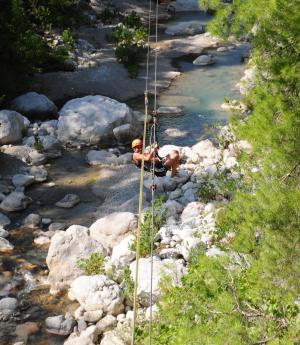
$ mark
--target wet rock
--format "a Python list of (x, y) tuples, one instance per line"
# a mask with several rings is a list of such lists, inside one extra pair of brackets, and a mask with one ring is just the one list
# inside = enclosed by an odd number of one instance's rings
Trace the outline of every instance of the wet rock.
[(44, 95), (33, 92), (29, 92), (14, 99), (11, 104), (11, 108), (31, 118), (37, 118), (44, 119), (50, 116), (57, 115), (57, 108), (54, 103), (50, 100)]
[(100, 334), (104, 333), (115, 328), (117, 325), (117, 319), (115, 316), (111, 315), (107, 315), (99, 321), (97, 322), (96, 326)]
[(66, 103), (59, 113), (60, 114), (57, 135), (60, 142), (74, 146), (82, 145), (85, 146), (96, 145), (100, 143), (107, 143), (114, 139), (113, 128), (132, 121), (132, 111), (126, 104), (117, 102), (117, 101), (110, 98), (97, 95), (99, 96), (88, 96), (81, 98), (74, 99)]
[(11, 144), (17, 143), (17, 142), (21, 141), (22, 137), (22, 133), (25, 128), (26, 128), (24, 124), (24, 117), (20, 114), (14, 111), (8, 110), (1, 110), (0, 113), (0, 145)]
[(35, 180), (34, 176), (21, 174), (17, 174), (13, 176), (12, 181), (13, 185), (16, 187), (25, 187), (33, 183)]
[[(51, 218), (42, 218), (41, 222), (43, 223), (41, 224), (46, 226), (51, 224), (52, 220)], [(59, 230), (61, 230), (60, 228)]]
[(38, 214), (31, 213), (25, 218), (24, 222), (24, 226), (32, 228), (35, 228), (39, 226), (41, 222), (42, 217)]
[(76, 322), (72, 316), (67, 317), (66, 319), (64, 315), (60, 315), (58, 316), (48, 317), (45, 321), (46, 331), (52, 334), (62, 335), (65, 336), (71, 334)]
[(9, 233), (9, 232), (0, 227), (0, 236), (1, 238), (5, 238), (8, 237)]
[(93, 276), (81, 276), (75, 279), (71, 285), (69, 292), (69, 297), (72, 299), (76, 299), (80, 304), (86, 311), (92, 311), (103, 310), (106, 314), (118, 315), (123, 311), (124, 307), (123, 303), (123, 299), (120, 287), (113, 281), (103, 275), (95, 275)]
[(4, 227), (10, 224), (11, 222), (9, 218), (5, 215), (2, 213), (0, 213), (0, 226), (3, 227)]
[(180, 107), (174, 106), (162, 106), (157, 109), (157, 113), (160, 115), (168, 114), (177, 115), (181, 115), (182, 113), (182, 109)]
[(108, 152), (104, 150), (96, 151), (97, 150), (93, 150), (89, 151), (86, 157), (86, 159), (89, 165), (116, 165), (118, 161), (117, 158), (117, 156), (112, 153)]
[(91, 225), (90, 230), (91, 237), (102, 244), (104, 248), (111, 252), (113, 247), (117, 244), (124, 238), (135, 231), (137, 227), (137, 218), (135, 214), (128, 212), (116, 212), (104, 217), (99, 219)]
[(24, 341), (26, 344), (29, 336), (38, 332), (40, 328), (37, 322), (26, 322), (26, 323), (20, 324), (16, 326), (16, 328), (15, 332), (17, 336), (18, 340)]
[(168, 137), (173, 138), (180, 138), (187, 137), (189, 133), (187, 132), (189, 131), (185, 131), (174, 128), (167, 128), (164, 132)]
[(4, 315), (12, 315), (17, 310), (18, 306), (18, 300), (15, 298), (10, 297), (6, 297), (0, 300), (0, 313)]
[[(173, 286), (180, 284), (181, 280), (181, 277), (185, 274), (186, 270), (181, 260), (174, 260), (170, 259), (162, 260), (158, 257), (153, 257), (153, 280), (152, 284), (153, 288), (153, 303), (156, 303), (159, 299), (160, 296), (159, 283), (162, 277), (170, 276)], [(139, 303), (148, 308), (150, 301), (150, 295), (151, 259), (149, 258), (142, 258), (139, 262), (139, 267), (138, 287), (137, 292)], [(131, 276), (132, 280), (135, 277), (136, 263), (134, 262), (130, 264)]]
[(182, 22), (171, 25), (169, 25), (165, 32), (166, 34), (174, 36), (175, 35), (193, 35), (200, 34), (204, 32), (204, 26), (198, 21), (189, 21), (187, 22)]
[(55, 203), (55, 206), (62, 208), (71, 208), (78, 204), (80, 201), (80, 199), (78, 195), (74, 194), (68, 194), (64, 196), (64, 198), (59, 201)]
[(66, 224), (64, 223), (55, 222), (50, 224), (48, 229), (50, 230), (48, 231), (62, 231), (66, 229)]
[(95, 252), (104, 254), (105, 256), (106, 252), (101, 244), (89, 236), (89, 229), (82, 226), (74, 225), (63, 231), (59, 231), (52, 237), (46, 261), (50, 271), (49, 273), (48, 280), (51, 287), (51, 293), (57, 292), (70, 286), (70, 285), (74, 279), (82, 274), (81, 270), (77, 265), (78, 259), (85, 259), (89, 257), (91, 253)]
[(42, 166), (32, 166), (34, 167), (30, 167), (28, 170), (29, 175), (33, 175), (36, 181), (39, 182), (43, 182), (47, 180), (48, 174), (46, 169)]
[(18, 211), (25, 209), (32, 201), (32, 199), (26, 196), (21, 192), (12, 192), (1, 202), (0, 207), (2, 209), (5, 211), (11, 212)]
[(224, 46), (217, 48), (217, 52), (224, 52), (228, 51), (228, 48)]
[(0, 237), (0, 252), (4, 253), (8, 253), (11, 252), (14, 248), (14, 246), (6, 239), (2, 237)]
[(193, 61), (193, 64), (197, 65), (204, 66), (212, 64), (216, 63), (215, 62), (214, 57), (213, 59), (212, 55), (201, 55)]
[(39, 152), (36, 150), (32, 150), (29, 154), (29, 159), (32, 165), (34, 165), (38, 166), (43, 164), (47, 162), (47, 158), (44, 154)]

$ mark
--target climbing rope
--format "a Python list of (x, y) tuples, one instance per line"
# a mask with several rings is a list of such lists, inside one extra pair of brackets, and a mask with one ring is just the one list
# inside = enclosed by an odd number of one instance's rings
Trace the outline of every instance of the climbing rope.
[[(138, 227), (136, 237), (136, 258), (135, 273), (134, 288), (133, 311), (133, 319), (132, 328), (131, 345), (135, 345), (135, 334), (137, 319), (138, 302), (137, 300), (138, 277), (140, 253), (140, 239), (142, 219), (142, 206), (143, 192), (144, 170), (144, 156), (146, 139), (147, 129), (148, 107), (149, 103), (148, 98), (149, 65), (150, 53), (151, 18), (152, 9), (151, 6), (151, 0), (149, 0), (149, 7), (148, 30), (148, 41), (146, 67), (145, 105), (144, 120), (143, 142), (140, 181), (139, 197), (138, 220)], [(154, 210), (155, 188), (155, 168), (156, 148), (155, 150), (152, 162), (151, 175), (152, 182), (151, 189), (151, 207), (152, 213), (150, 235), (150, 256), (151, 260), (150, 275), (150, 306), (149, 329), (149, 345), (152, 345), (152, 329), (153, 313), (152, 309), (153, 299), (153, 253), (154, 231)], [(155, 27), (155, 41), (156, 45), (154, 63), (154, 110), (152, 114), (153, 124), (152, 122), (150, 137), (150, 147), (157, 145), (156, 140), (156, 127), (157, 119), (156, 121), (157, 107), (157, 52), (158, 30), (158, 0), (157, 0), (156, 5), (155, 18), (156, 16)]]

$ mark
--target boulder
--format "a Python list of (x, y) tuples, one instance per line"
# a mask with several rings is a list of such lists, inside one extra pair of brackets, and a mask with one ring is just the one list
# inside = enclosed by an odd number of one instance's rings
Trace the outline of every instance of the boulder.
[(102, 340), (101, 341), (100, 345), (126, 345), (127, 343), (122, 339), (120, 334), (114, 330), (115, 331), (109, 331), (105, 333)]
[(16, 298), (8, 297), (7, 297), (0, 300), (0, 313), (1, 313), (5, 315), (10, 315), (14, 313), (17, 310), (18, 306), (18, 301)]
[(122, 293), (120, 288), (118, 284), (103, 275), (94, 275), (92, 276), (81, 276), (75, 279), (71, 285), (69, 292), (69, 297), (72, 299), (76, 299), (80, 304), (86, 311), (92, 311), (103, 310), (104, 313), (113, 315), (117, 315), (121, 313), (124, 309)]
[(32, 213), (27, 216), (24, 221), (24, 225), (27, 227), (34, 228), (39, 226), (41, 222), (42, 219), (40, 215)]
[(101, 244), (90, 237), (88, 228), (77, 225), (73, 225), (65, 231), (59, 231), (52, 237), (51, 242), (46, 260), (50, 272), (49, 273), (48, 280), (51, 287), (51, 292), (54, 293), (65, 288), (69, 287), (73, 280), (82, 274), (81, 270), (77, 265), (78, 259), (85, 259), (89, 257), (91, 253), (96, 252), (101, 253), (105, 255), (106, 253)]
[(111, 260), (112, 264), (118, 269), (122, 269), (123, 268), (135, 259), (136, 255), (136, 253), (132, 250), (130, 248), (133, 244), (135, 239), (135, 235), (130, 235), (126, 237), (123, 240), (115, 246), (114, 247), (112, 251)]
[(57, 316), (49, 317), (45, 320), (46, 331), (52, 334), (61, 335), (65, 336), (71, 334), (76, 322), (72, 316), (65, 318), (65, 316), (61, 315)]
[(5, 238), (9, 236), (9, 232), (5, 230), (1, 227), (0, 228), (0, 236), (1, 238)]
[(55, 203), (55, 206), (62, 208), (71, 208), (77, 205), (80, 201), (80, 199), (78, 195), (74, 194), (67, 194), (59, 201)]
[(201, 162), (206, 159), (210, 159), (211, 163), (215, 163), (221, 159), (221, 150), (216, 148), (213, 143), (209, 140), (208, 139), (206, 140), (201, 141), (192, 147), (192, 152), (196, 155), (197, 159), (198, 160), (193, 163), (197, 163)]
[(97, 322), (96, 326), (99, 331), (100, 334), (104, 333), (115, 328), (117, 325), (117, 319), (115, 316), (111, 315), (107, 315), (99, 321)]
[(200, 34), (204, 32), (204, 26), (198, 21), (188, 21), (186, 22), (182, 22), (174, 24), (168, 26), (165, 32), (166, 34), (174, 36), (175, 35), (184, 35), (182, 36)]
[[(170, 259), (162, 260), (158, 257), (153, 257), (153, 279), (152, 283), (153, 291), (153, 305), (159, 300), (160, 294), (159, 284), (161, 279), (167, 276), (171, 278), (172, 285), (175, 286), (181, 283), (181, 277), (185, 274), (186, 270), (183, 264), (182, 260), (174, 260)], [(150, 306), (150, 288), (151, 284), (150, 280), (151, 274), (151, 258), (143, 258), (139, 260), (139, 268), (138, 285), (137, 292), (139, 303), (146, 307)], [(135, 261), (130, 264), (131, 276), (133, 280), (135, 279), (136, 263)]]
[(12, 192), (1, 202), (0, 207), (2, 209), (5, 211), (11, 212), (24, 210), (32, 201), (32, 199), (26, 196), (21, 192)]
[(34, 165), (39, 165), (45, 163), (47, 159), (44, 155), (40, 153), (35, 149), (27, 145), (19, 145), (17, 146), (12, 146), (4, 147), (2, 151), (6, 154), (13, 156), (24, 162)]
[(5, 215), (2, 213), (0, 213), (0, 227), (4, 227), (10, 224), (11, 222), (9, 218)]
[(33, 183), (35, 180), (34, 176), (30, 175), (21, 174), (17, 174), (13, 176), (12, 181), (13, 185), (16, 187), (25, 187)]
[(57, 108), (54, 103), (50, 100), (44, 95), (33, 92), (29, 92), (25, 94), (18, 97), (13, 100), (11, 104), (11, 108), (33, 119), (44, 119), (50, 116), (55, 116), (57, 113)]
[(84, 312), (83, 317), (86, 322), (94, 323), (98, 321), (102, 318), (103, 314), (103, 311), (101, 310), (96, 310), (94, 311), (88, 311)]
[(175, 115), (181, 115), (183, 112), (181, 108), (176, 106), (160, 106), (157, 110), (158, 115), (170, 114)]
[(86, 157), (86, 159), (89, 165), (116, 165), (118, 161), (116, 155), (105, 150), (95, 151), (97, 150), (92, 150), (90, 151), (89, 151)]
[(8, 253), (12, 251), (14, 248), (14, 247), (7, 239), (0, 237), (0, 252), (4, 253)]
[(194, 66), (195, 65), (204, 66), (212, 64), (216, 63), (215, 62), (215, 60), (212, 55), (201, 55), (193, 61)]
[(67, 227), (65, 223), (55, 222), (53, 223), (51, 223), (48, 228), (50, 232), (51, 231), (64, 231), (66, 228)]
[(117, 101), (110, 98), (97, 95), (99, 96), (88, 96), (71, 100), (65, 104), (59, 113), (58, 132), (57, 130), (58, 138), (62, 143), (74, 146), (82, 145), (86, 146), (109, 143), (114, 140), (113, 129), (125, 123), (131, 123), (132, 119), (132, 111), (126, 104), (117, 102)]
[(35, 179), (35, 181), (39, 182), (43, 182), (47, 180), (48, 175), (47, 170), (43, 167), (45, 166), (32, 166), (34, 167), (30, 167), (27, 171), (29, 175), (33, 175)]
[(20, 114), (14, 111), (8, 110), (1, 110), (0, 113), (0, 145), (9, 144), (13, 144), (18, 142), (21, 141), (22, 137), (22, 133), (26, 127), (25, 128), (24, 121), (24, 117)]
[(107, 251), (111, 252), (113, 247), (119, 243), (122, 239), (136, 230), (137, 226), (137, 217), (133, 213), (127, 212), (116, 212), (104, 217), (99, 219), (91, 225), (90, 230), (91, 237), (102, 244)]
[(113, 133), (116, 139), (119, 144), (128, 144), (132, 140), (138, 136), (139, 136), (142, 130), (142, 128), (141, 126), (137, 126), (137, 124), (131, 124), (127, 123), (114, 128), (113, 131)]
[(91, 325), (93, 326), (90, 326), (84, 330), (78, 335), (77, 333), (72, 333), (69, 337), (64, 343), (64, 345), (94, 345), (97, 340), (99, 334), (97, 329), (95, 325)]

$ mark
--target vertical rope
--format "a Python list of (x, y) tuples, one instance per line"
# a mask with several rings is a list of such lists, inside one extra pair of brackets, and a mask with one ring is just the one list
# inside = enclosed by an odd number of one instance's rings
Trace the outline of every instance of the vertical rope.
[(132, 327), (131, 345), (135, 345), (135, 334), (137, 314), (137, 306), (138, 308), (137, 299), (138, 277), (139, 266), (140, 250), (140, 238), (142, 219), (142, 205), (143, 191), (144, 169), (144, 157), (146, 137), (147, 126), (148, 110), (148, 90), (149, 68), (150, 46), (151, 22), (151, 10), (152, 12), (151, 4), (151, 0), (149, 0), (149, 6), (148, 29), (148, 41), (146, 67), (146, 74), (145, 97), (144, 125), (143, 134), (143, 140), (142, 157), (140, 179), (139, 197), (138, 218), (138, 226), (136, 238), (136, 255), (135, 278), (133, 304), (133, 311), (134, 311)]

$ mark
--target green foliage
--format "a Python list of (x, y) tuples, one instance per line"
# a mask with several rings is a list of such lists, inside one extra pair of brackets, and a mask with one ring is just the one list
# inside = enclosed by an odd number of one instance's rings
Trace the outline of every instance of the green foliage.
[(34, 137), (34, 141), (35, 141), (33, 145), (33, 146), (37, 151), (41, 153), (42, 151), (43, 153), (44, 148), (43, 143), (42, 143), (38, 134), (35, 134)]
[[(152, 217), (152, 207), (144, 213), (143, 221), (141, 225), (140, 236), (140, 256), (145, 257), (149, 255), (151, 250), (151, 239)], [(163, 198), (159, 197), (154, 200), (154, 207), (153, 230), (153, 236), (155, 236), (165, 221), (165, 212), (161, 211), (161, 206), (163, 202)], [(137, 240), (135, 240), (130, 250), (136, 250), (137, 244)]]
[(115, 44), (115, 54), (117, 58), (118, 62), (122, 63), (127, 70), (130, 77), (135, 78), (138, 73), (139, 65), (143, 60), (145, 56), (145, 49), (144, 47), (146, 40), (147, 33), (143, 27), (139, 18), (135, 12), (133, 12), (129, 15), (124, 17), (118, 27), (114, 29), (112, 35), (112, 39)]
[(62, 39), (64, 43), (67, 47), (71, 48), (73, 47), (75, 42), (73, 37), (69, 28), (67, 29), (65, 29), (62, 33)]
[(77, 264), (79, 268), (83, 270), (86, 275), (94, 275), (103, 274), (105, 273), (104, 266), (104, 257), (101, 253), (97, 253), (95, 252), (90, 255), (90, 258), (86, 259), (82, 259), (78, 260)]
[(121, 278), (124, 282), (123, 294), (125, 298), (126, 299), (130, 301), (133, 299), (134, 289), (134, 283), (131, 278), (130, 274), (131, 274), (130, 268), (126, 266), (123, 270), (121, 274)]
[[(247, 96), (247, 104), (251, 104), (253, 112), (249, 117), (242, 119), (234, 118), (232, 126), (238, 139), (247, 139), (253, 148), (251, 154), (240, 158), (244, 184), (231, 195), (232, 200), (219, 210), (216, 224), (219, 240), (230, 232), (235, 235), (233, 241), (223, 246), (227, 256), (211, 258), (201, 254), (189, 264), (189, 272), (183, 279), (183, 286), (165, 291), (160, 307), (160, 316), (153, 330), (155, 345), (226, 344), (234, 345), (247, 344), (289, 345), (300, 344), (299, 294), (300, 258), (299, 242), (300, 238), (300, 134), (299, 100), (300, 88), (300, 24), (299, 19), (300, 1), (270, 0), (266, 1), (250, 0), (235, 0), (223, 7), (220, 1), (216, 16), (210, 25), (214, 32), (223, 36), (234, 35), (251, 39), (253, 50), (252, 60), (257, 68), (256, 86)], [(140, 344), (144, 344), (148, 332), (141, 329)], [(250, 33), (255, 23), (256, 29)], [(253, 170), (253, 165), (260, 169)]]

